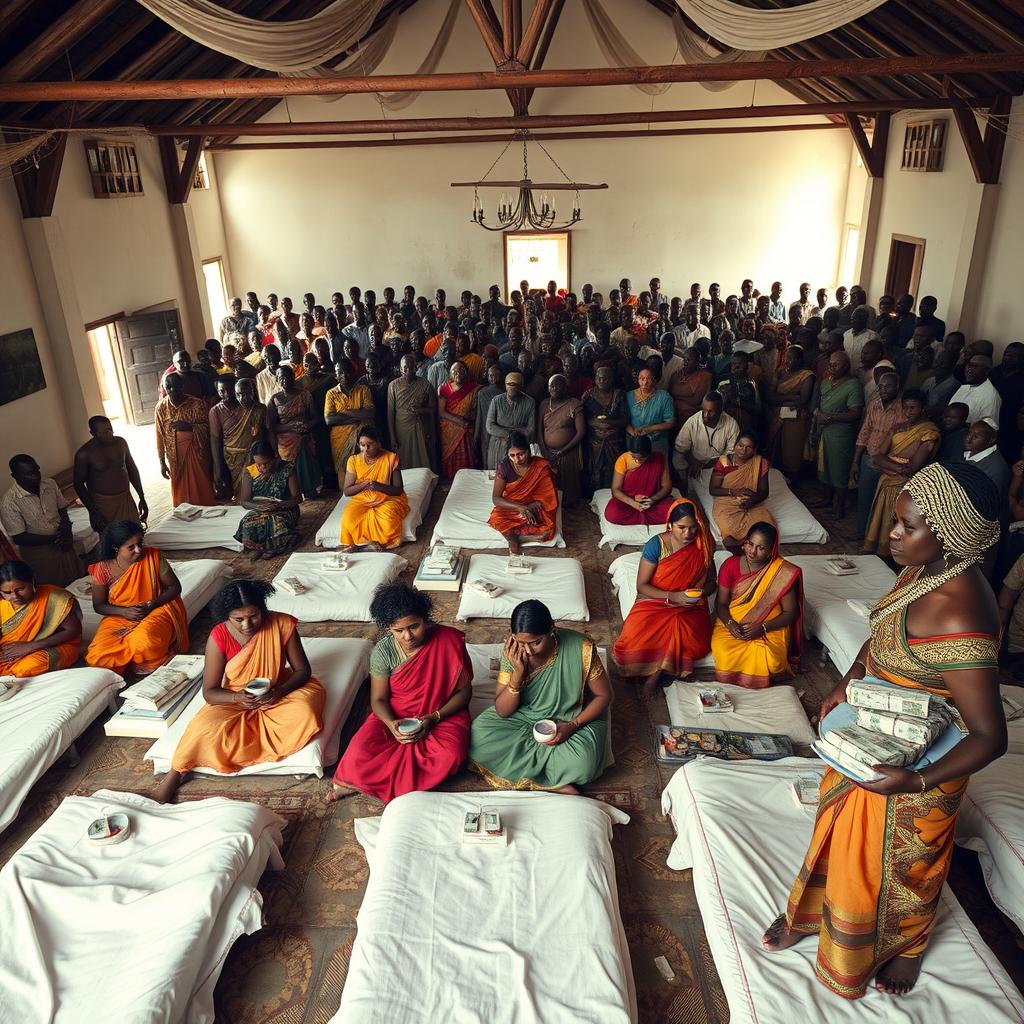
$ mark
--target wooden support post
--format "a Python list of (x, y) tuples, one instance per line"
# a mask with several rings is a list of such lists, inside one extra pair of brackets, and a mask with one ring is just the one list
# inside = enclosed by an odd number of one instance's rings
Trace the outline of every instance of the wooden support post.
[(869, 142), (858, 115), (845, 112), (844, 118), (869, 176), (873, 178), (882, 178), (884, 175), (888, 138), (892, 114), (886, 110), (874, 114), (874, 128), (872, 140)]
[(465, 0), (475, 23), (495, 66), (501, 65), (506, 58), (499, 33), (500, 27), (495, 22), (495, 16), (489, 0)]
[(535, 0), (535, 4), (529, 20), (524, 30), (516, 55), (517, 59), (523, 67), (529, 68), (538, 44), (545, 21), (554, 0)]
[(974, 111), (970, 106), (963, 104), (953, 105), (953, 111), (976, 181), (980, 184), (999, 184), (1002, 158), (1005, 145), (1007, 121), (1010, 108), (1010, 96), (998, 96), (989, 109), (984, 135), (980, 131)]
[(158, 140), (162, 168), (169, 202), (173, 204), (182, 204), (187, 202), (192, 188), (199, 159), (203, 150), (204, 137), (193, 137), (189, 138), (185, 155), (180, 167), (175, 141), (172, 136), (161, 136)]
[(14, 178), (23, 217), (27, 218), (51, 217), (68, 136), (61, 132), (48, 144), (50, 148), (31, 165), (15, 173)]

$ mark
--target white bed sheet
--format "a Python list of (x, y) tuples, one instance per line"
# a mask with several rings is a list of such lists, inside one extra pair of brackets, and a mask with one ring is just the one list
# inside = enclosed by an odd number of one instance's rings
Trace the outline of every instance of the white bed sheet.
[[(597, 516), (601, 533), (601, 540), (598, 547), (607, 545), (610, 551), (619, 545), (637, 546), (642, 547), (650, 538), (664, 530), (664, 523), (654, 523), (648, 526), (638, 525), (620, 525), (609, 522), (605, 517), (605, 509), (612, 497), (611, 489), (607, 488), (595, 490), (589, 507)], [(680, 497), (679, 491), (675, 487), (672, 491), (672, 498)]]
[(92, 528), (88, 510), (81, 505), (77, 504), (66, 509), (72, 526), (72, 534), (75, 552), (81, 556), (85, 556), (99, 543), (100, 537)]
[(1024, 792), (1020, 786), (1024, 774), (1024, 755), (1007, 754), (971, 777), (957, 821), (956, 840), (958, 844), (976, 852), (993, 902), (1024, 932)]
[[(456, 474), (434, 529), (431, 544), (441, 542), (455, 546), (476, 549), (506, 548), (507, 541), (487, 523), (493, 507), (493, 479), (488, 479), (488, 470), (461, 469)], [(559, 496), (559, 505), (556, 515), (556, 533), (553, 540), (542, 542), (523, 540), (523, 547), (566, 547), (562, 532), (561, 494)]]
[[(409, 503), (409, 512), (403, 521), (402, 537), (404, 542), (415, 542), (416, 533), (428, 509), (432, 494), (438, 478), (432, 471), (426, 468), (402, 469), (403, 484)], [(337, 548), (341, 546), (341, 523), (344, 506), (352, 499), (342, 496), (316, 534), (315, 543), (324, 548)]]
[(760, 935), (783, 908), (807, 847), (814, 821), (813, 810), (796, 806), (788, 787), (797, 776), (824, 772), (821, 763), (795, 758), (773, 763), (724, 763), (711, 759), (697, 760), (679, 769), (663, 794), (663, 810), (671, 816), (677, 835), (667, 862), (672, 869), (690, 869), (714, 961), (729, 1003), (732, 1024), (791, 1024), (795, 1020), (819, 1020), (834, 1024), (933, 1024), (937, 1021), (984, 1020), (986, 1024), (1020, 1024), (1024, 1019), (1024, 1001), (947, 886), (942, 890), (935, 926), (918, 984), (908, 995), (896, 999), (870, 988), (862, 999), (851, 1001), (838, 997), (817, 980), (812, 969), (818, 943), (812, 936), (784, 953), (768, 954), (760, 950)]
[(356, 833), (369, 861), (370, 878), (358, 917), (358, 930), (338, 1014), (332, 1019), (339, 1024), (386, 1021), (390, 1024), (478, 1024), (485, 1022), (542, 1021), (546, 1024), (622, 1024), (636, 1020), (636, 1001), (629, 952), (620, 916), (611, 843), (612, 823), (629, 821), (621, 811), (585, 798), (539, 793), (486, 793), (486, 804), (497, 806), (510, 835), (505, 848), (461, 845), (459, 836), (465, 811), (481, 806), (481, 794), (417, 792), (404, 795), (387, 806), (381, 818), (356, 820)]
[[(192, 521), (184, 521), (169, 513), (146, 532), (146, 543), (163, 551), (196, 550), (214, 548), (222, 548), (237, 552), (242, 550), (242, 544), (233, 538), (242, 519), (247, 514), (247, 510), (236, 505), (227, 505), (224, 516), (208, 519), (199, 518)], [(190, 507), (205, 508), (208, 506), (189, 506), (184, 504), (178, 507)]]
[(787, 735), (794, 743), (809, 744), (818, 738), (811, 726), (794, 686), (782, 684), (759, 690), (754, 690), (732, 684), (714, 683), (733, 701), (733, 711), (706, 715), (701, 710), (698, 691), (707, 684), (691, 681), (672, 682), (664, 692), (671, 724), (750, 732), (761, 732)]
[(848, 606), (847, 599), (863, 602), (873, 607), (891, 588), (897, 577), (881, 559), (873, 555), (843, 556), (858, 565), (859, 573), (845, 576), (833, 576), (824, 567), (829, 555), (786, 555), (787, 560), (802, 568), (805, 594), (804, 627), (807, 635), (815, 637), (822, 643), (836, 668), (842, 674), (846, 673), (869, 634), (868, 621)]
[[(827, 544), (829, 539), (827, 532), (806, 507), (793, 493), (783, 475), (777, 469), (770, 469), (769, 474), (769, 496), (764, 505), (780, 526), (780, 544), (802, 543), (807, 544)], [(703, 470), (699, 476), (690, 480), (691, 496), (699, 500), (705, 512), (716, 542), (721, 543), (722, 536), (712, 516), (713, 499), (708, 488), (712, 470)]]
[(124, 680), (111, 670), (89, 667), (60, 670), (25, 680), (25, 685), (16, 695), (0, 704), (0, 832), (15, 818), (32, 786), (62, 755), (104, 709), (113, 707), (114, 696), (124, 685)]
[[(189, 623), (223, 587), (232, 574), (231, 567), (225, 562), (212, 559), (197, 559), (178, 562), (167, 560), (182, 584), (182, 598)], [(68, 588), (78, 599), (83, 619), (83, 645), (87, 645), (95, 636), (102, 617), (94, 611), (91, 597), (83, 593), (82, 586), (91, 582), (91, 577), (85, 576), (71, 584)]]
[(589, 622), (589, 616), (582, 565), (575, 559), (552, 557), (529, 558), (534, 571), (523, 576), (506, 573), (507, 555), (478, 554), (471, 556), (465, 583), (476, 580), (491, 582), (501, 587), (504, 592), (492, 599), (476, 592), (464, 584), (456, 619), (460, 621), (476, 618), (508, 618), (518, 603), (533, 598), (543, 600), (555, 621)]
[[(1009, 754), (1024, 755), (1024, 718), (1019, 718), (1007, 722), (1008, 742), (1007, 750)], [(1001, 684), (1000, 693), (1017, 705), (1024, 704), (1024, 687), (1013, 685)]]
[[(74, 1024), (102, 1018), (125, 1024), (150, 1024), (157, 1021), (190, 1024), (213, 1024), (213, 989), (234, 940), (262, 927), (262, 901), (256, 886), (269, 861), (275, 869), (284, 867), (279, 851), (283, 818), (253, 803), (217, 798), (173, 805), (159, 804), (135, 794), (101, 790), (91, 797), (68, 797), (0, 872), (0, 1024)], [(90, 821), (113, 810), (128, 813), (132, 829), (127, 840), (115, 846), (89, 850), (83, 837)]]
[[(304, 622), (337, 621), (371, 622), (369, 607), (376, 586), (394, 581), (408, 565), (406, 559), (391, 553), (356, 552), (349, 555), (350, 568), (343, 572), (321, 570), (321, 564), (326, 556), (323, 552), (299, 552), (291, 554), (273, 581), (278, 591), (267, 601), (270, 609), (287, 613)], [(294, 596), (279, 586), (281, 580), (294, 576), (310, 588), (305, 594)]]
[[(349, 638), (303, 638), (303, 645), (309, 659), (313, 675), (324, 687), (326, 695), (322, 729), (302, 748), (281, 761), (247, 766), (232, 775), (312, 775), (322, 778), (324, 766), (337, 760), (341, 728), (351, 709), (359, 689), (369, 670), (369, 657), (372, 645), (368, 640)], [(146, 751), (145, 760), (153, 760), (155, 776), (169, 771), (174, 752), (187, 725), (204, 704), (201, 688), (170, 729)], [(197, 774), (212, 776), (225, 775), (210, 768), (198, 767), (192, 770)]]

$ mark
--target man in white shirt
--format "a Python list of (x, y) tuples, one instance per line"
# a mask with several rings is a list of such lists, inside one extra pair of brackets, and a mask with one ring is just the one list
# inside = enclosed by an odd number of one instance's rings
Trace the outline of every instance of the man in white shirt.
[(362, 303), (356, 303), (353, 312), (353, 322), (343, 327), (341, 333), (344, 338), (351, 338), (356, 341), (359, 347), (359, 359), (365, 359), (369, 351), (369, 336), (367, 324), (367, 316), (365, 308)]
[(781, 300), (782, 286), (781, 282), (776, 281), (772, 284), (768, 312), (769, 319), (775, 322), (787, 323), (787, 315), (785, 305)]
[(753, 316), (756, 310), (756, 300), (753, 296), (753, 283), (751, 279), (746, 279), (742, 282), (741, 289), (741, 295), (737, 304), (737, 311), (740, 317)]
[(705, 325), (700, 323), (698, 307), (694, 304), (688, 304), (685, 309), (684, 316), (684, 322), (673, 329), (675, 337), (675, 353), (680, 356), (685, 349), (692, 347), (696, 340), (701, 337), (710, 339), (710, 329)]
[(988, 378), (993, 363), (989, 357), (981, 355), (973, 355), (964, 370), (967, 383), (954, 392), (950, 402), (960, 402), (967, 405), (969, 410), (968, 422), (972, 424), (987, 417), (998, 423), (1002, 401), (1001, 396)]
[(701, 410), (685, 421), (679, 431), (675, 440), (672, 460), (677, 481), (682, 491), (686, 486), (687, 477), (696, 477), (704, 469), (711, 468), (721, 455), (731, 453), (740, 431), (739, 423), (724, 411), (724, 399), (719, 391), (711, 391), (704, 397)]
[(800, 297), (798, 301), (791, 304), (790, 309), (790, 315), (792, 316), (794, 310), (798, 310), (799, 324), (804, 325), (812, 314), (812, 305), (809, 300), (811, 285), (807, 282), (802, 282), (799, 287), (799, 293)]
[(853, 310), (851, 317), (851, 326), (844, 334), (844, 349), (849, 357), (852, 365), (856, 368), (860, 363), (861, 353), (865, 345), (870, 341), (878, 340), (878, 334), (868, 327), (869, 317), (869, 311), (862, 305)]

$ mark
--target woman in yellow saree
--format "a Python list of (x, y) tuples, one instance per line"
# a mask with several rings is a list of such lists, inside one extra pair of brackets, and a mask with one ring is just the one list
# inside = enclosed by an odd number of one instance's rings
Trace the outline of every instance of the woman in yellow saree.
[[(228, 775), (248, 766), (280, 761), (304, 747), (321, 729), (326, 692), (313, 675), (292, 615), (267, 610), (266, 600), (275, 590), (267, 581), (241, 580), (228, 584), (210, 604), (216, 623), (206, 644), (203, 693), (206, 702), (187, 726), (172, 757), (171, 770), (154, 796), (163, 803), (171, 799), (192, 768), (203, 767)], [(268, 680), (271, 688), (261, 695), (251, 695), (243, 688), (253, 680)]]
[(813, 395), (814, 375), (812, 371), (804, 368), (804, 351), (801, 345), (789, 345), (783, 356), (783, 371), (776, 376), (774, 385), (769, 388), (766, 400), (769, 410), (765, 449), (768, 457), (790, 477), (795, 476), (802, 468), (810, 423), (810, 408)]
[(768, 473), (771, 467), (767, 459), (757, 454), (757, 439), (750, 431), (740, 431), (732, 453), (722, 455), (712, 469), (708, 490), (713, 498), (712, 517), (722, 537), (723, 546), (735, 553), (740, 549), (749, 530), (755, 523), (762, 522), (777, 525), (765, 505), (769, 495)]
[(902, 408), (904, 420), (893, 432), (887, 454), (874, 456), (874, 462), (883, 472), (879, 480), (870, 512), (861, 554), (876, 554), (882, 557), (890, 557), (889, 532), (892, 524), (895, 502), (908, 477), (923, 467), (934, 458), (937, 452), (941, 435), (935, 424), (925, 417), (926, 396), (921, 390), (909, 389), (902, 395)]
[(802, 570), (778, 555), (778, 529), (769, 523), (760, 522), (753, 525), (746, 535), (741, 554), (730, 557), (721, 567), (718, 578), (717, 613), (711, 640), (711, 649), (718, 681), (758, 689), (791, 678), (798, 670), (802, 633)]
[(35, 585), (32, 569), (24, 561), (12, 560), (0, 565), (0, 676), (30, 677), (69, 667), (78, 660), (82, 629), (82, 616), (75, 597), (67, 591), (52, 585)]
[(92, 580), (93, 608), (103, 618), (85, 656), (90, 666), (108, 668), (122, 675), (129, 670), (138, 675), (149, 673), (165, 662), (172, 654), (188, 650), (188, 629), (179, 580), (157, 549), (144, 546), (142, 529), (138, 523), (126, 520), (110, 524), (104, 533), (99, 549), (101, 560), (87, 567)]
[(327, 392), (324, 401), (324, 417), (329, 433), (333, 461), (339, 480), (343, 480), (348, 459), (358, 451), (357, 437), (360, 426), (374, 423), (374, 403), (369, 388), (363, 384), (355, 384), (355, 371), (347, 359), (340, 359), (334, 365), (337, 384)]
[(819, 934), (816, 977), (840, 997), (860, 998), (873, 977), (876, 989), (894, 995), (905, 995), (917, 980), (952, 855), (957, 814), (970, 776), (1006, 752), (1007, 732), (1000, 696), (997, 661), (1000, 621), (995, 596), (977, 564), (999, 537), (1000, 494), (987, 475), (968, 463), (931, 464), (911, 477), (896, 501), (896, 520), (889, 537), (892, 557), (903, 568), (892, 590), (870, 613), (870, 637), (838, 688), (822, 704), (822, 717), (845, 699), (849, 680), (869, 676), (951, 700), (968, 733), (952, 750), (922, 770), (876, 765), (876, 782), (856, 782), (830, 768), (823, 775), (813, 836), (784, 913), (766, 931), (761, 942), (770, 953), (787, 948), (809, 934)]
[(362, 426), (358, 438), (359, 453), (348, 458), (342, 493), (351, 500), (343, 508), (340, 539), (343, 552), (363, 548), (373, 551), (382, 551), (398, 547), (402, 542), (403, 521), (410, 508), (404, 489), (398, 457), (382, 448), (375, 427)]

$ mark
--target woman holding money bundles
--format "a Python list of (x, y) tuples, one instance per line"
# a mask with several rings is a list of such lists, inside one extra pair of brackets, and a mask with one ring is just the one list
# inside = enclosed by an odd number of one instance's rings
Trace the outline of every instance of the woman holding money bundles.
[(969, 462), (946, 465), (932, 464), (913, 475), (898, 496), (889, 541), (893, 559), (903, 568), (892, 589), (869, 615), (871, 635), (838, 688), (823, 702), (822, 717), (846, 698), (849, 681), (868, 676), (951, 700), (969, 732), (952, 750), (920, 771), (885, 765), (873, 766), (879, 781), (858, 783), (829, 768), (822, 779), (817, 817), (809, 848), (792, 889), (786, 910), (766, 931), (761, 942), (769, 953), (786, 949), (808, 934), (819, 934), (816, 976), (840, 997), (860, 998), (873, 978), (876, 989), (894, 995), (905, 995), (917, 981), (952, 854), (956, 819), (969, 777), (1006, 752), (1007, 737), (998, 684), (999, 616), (995, 597), (978, 564), (999, 537), (999, 495), (993, 482)]

